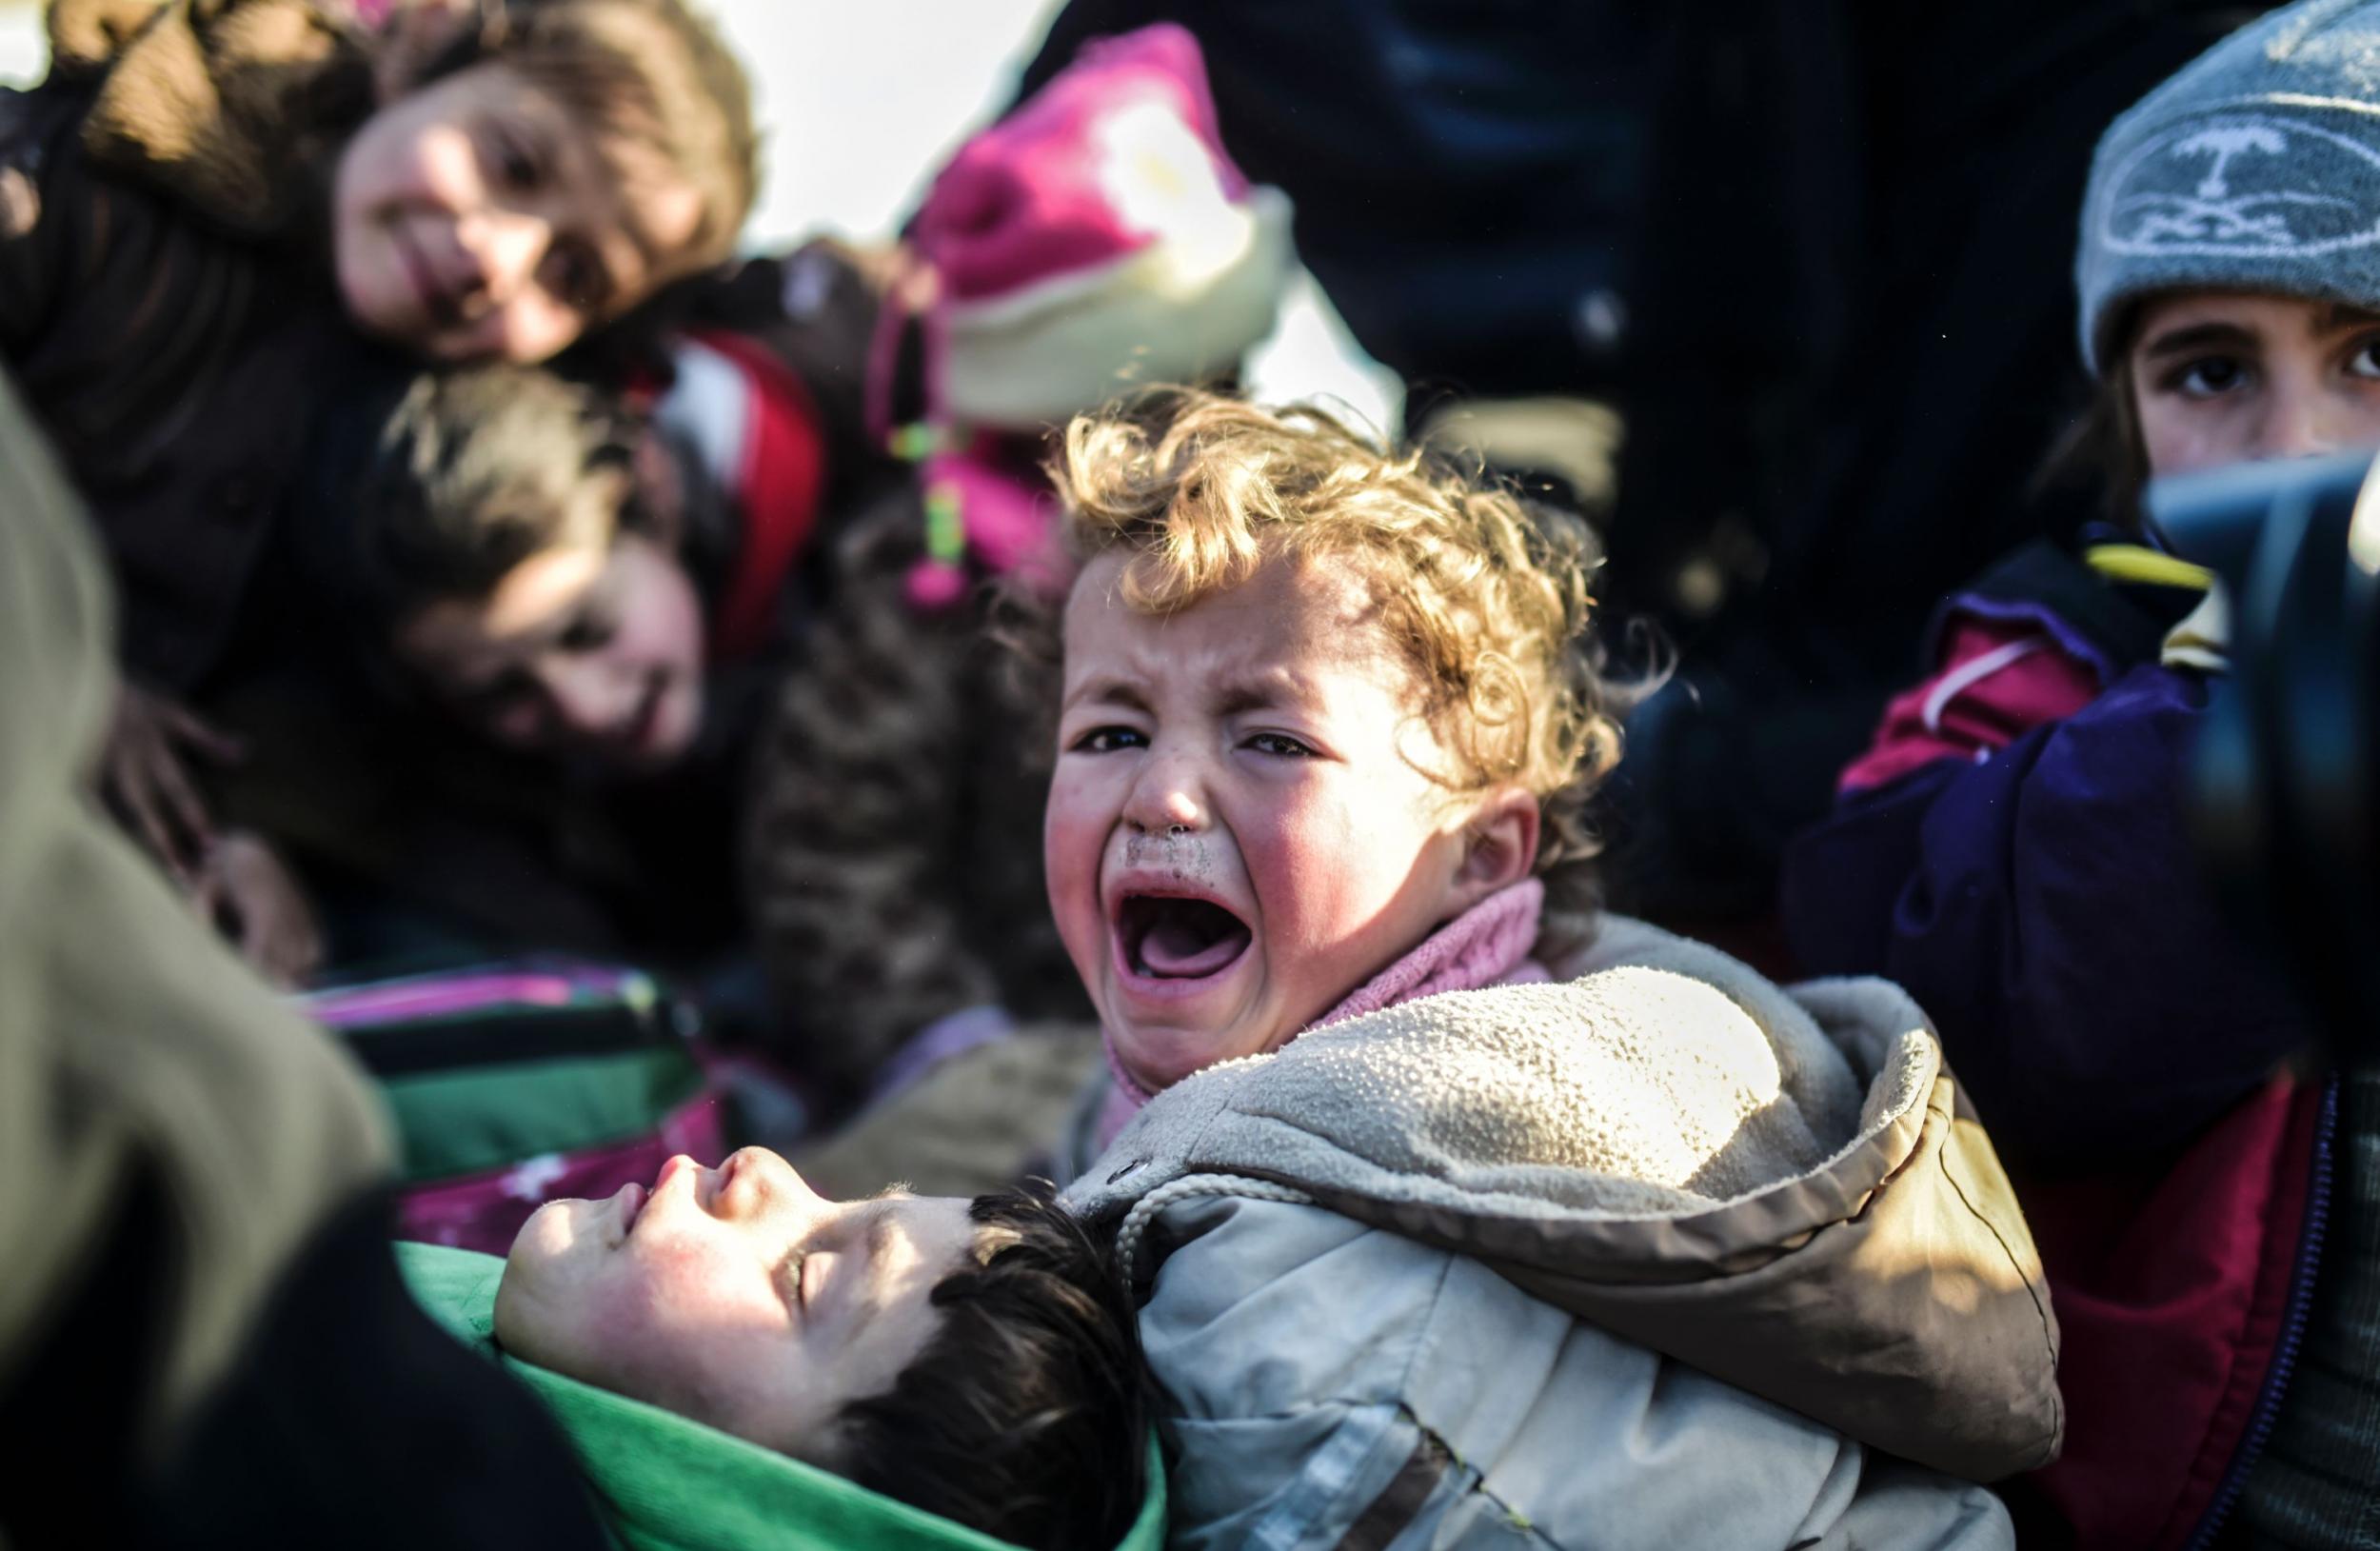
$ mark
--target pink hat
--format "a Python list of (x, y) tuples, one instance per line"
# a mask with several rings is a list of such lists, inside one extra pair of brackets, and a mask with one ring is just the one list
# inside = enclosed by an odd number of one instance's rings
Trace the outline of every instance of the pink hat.
[(1275, 189), (1252, 187), (1222, 148), (1198, 44), (1181, 27), (1163, 23), (1085, 46), (1074, 62), (1007, 118), (966, 142), (935, 181), (910, 229), (915, 249), (939, 276), (940, 297), (927, 321), (939, 417), (974, 426), (1035, 430), (1101, 403), (1134, 383), (1189, 380), (1227, 368), (1272, 329), (1279, 288), (1292, 261), (1288, 199)]

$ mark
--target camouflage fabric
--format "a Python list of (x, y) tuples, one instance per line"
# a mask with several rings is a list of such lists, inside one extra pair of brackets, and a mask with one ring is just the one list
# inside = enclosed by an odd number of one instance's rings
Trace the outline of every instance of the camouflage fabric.
[(1041, 815), (1048, 776), (1046, 717), (1018, 659), (984, 633), (982, 603), (934, 615), (911, 607), (905, 575), (922, 553), (925, 521), (914, 487), (903, 486), (853, 522), (835, 554), (831, 602), (808, 636), (757, 750), (746, 848), (757, 943), (789, 1030), (784, 1058), (855, 1094), (922, 1028), (964, 1008), (997, 1006), (1021, 1019), (1089, 1016), (1047, 907), (1041, 865)]

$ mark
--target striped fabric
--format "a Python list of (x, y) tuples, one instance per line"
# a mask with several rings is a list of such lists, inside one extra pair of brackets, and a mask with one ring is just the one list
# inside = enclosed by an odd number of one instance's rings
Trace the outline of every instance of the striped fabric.
[(2335, 1194), (2304, 1345), (2271, 1440), (2251, 1473), (2223, 1543), (2313, 1548), (2380, 1548), (2380, 1071), (2366, 1070), (2343, 1084)]

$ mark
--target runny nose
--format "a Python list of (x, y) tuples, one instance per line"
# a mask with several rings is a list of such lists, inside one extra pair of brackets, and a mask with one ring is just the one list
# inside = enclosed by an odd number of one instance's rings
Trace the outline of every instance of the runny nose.
[(1180, 759), (1151, 759), (1141, 771), (1124, 817), (1141, 831), (1160, 835), (1179, 831), (1195, 831), (1204, 826), (1205, 816), (1193, 773)]

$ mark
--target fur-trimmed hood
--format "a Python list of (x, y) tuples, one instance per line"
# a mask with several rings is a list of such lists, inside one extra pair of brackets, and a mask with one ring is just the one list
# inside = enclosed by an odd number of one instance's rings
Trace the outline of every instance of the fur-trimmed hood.
[(1424, 999), (1307, 1034), (1275, 1053), (1210, 1067), (1158, 1096), (1064, 1198), (1071, 1210), (1112, 1225), (1143, 1276), (1166, 1239), (1151, 1227), (1169, 1203), (1199, 1196), (1291, 1193), (1333, 1212), (1478, 1261), (1547, 1303), (1874, 1446), (1974, 1481), (1997, 1480), (2053, 1459), (2063, 1424), (2055, 1376), (2057, 1332), (2036, 1254), (1995, 1155), (1948, 1071), (1925, 1017), (1898, 988), (1872, 979), (1819, 982), (1784, 991), (1724, 954), (1632, 922), (1614, 920), (1560, 984), (1501, 986)]
[(307, 204), (307, 181), (370, 110), (371, 74), (359, 29), (334, 0), (54, 0), (47, 15), (54, 78), (92, 81), (95, 95), (82, 127), (83, 144), (96, 165), (137, 179), (237, 234), (255, 236), (280, 233)]

